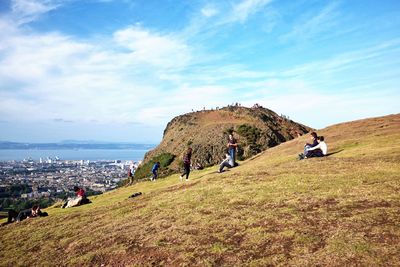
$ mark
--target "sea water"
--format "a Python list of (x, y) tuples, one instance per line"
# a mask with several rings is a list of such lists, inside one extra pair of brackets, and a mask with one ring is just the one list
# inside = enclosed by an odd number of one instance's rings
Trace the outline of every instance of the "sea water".
[(0, 161), (9, 161), (13, 160), (20, 161), (26, 159), (30, 159), (38, 161), (41, 157), (44, 161), (48, 157), (55, 159), (56, 156), (61, 160), (88, 160), (92, 161), (101, 160), (128, 160), (137, 161), (142, 160), (145, 154), (149, 150), (127, 149), (63, 149), (53, 150), (31, 149), (27, 150), (19, 149), (0, 149)]

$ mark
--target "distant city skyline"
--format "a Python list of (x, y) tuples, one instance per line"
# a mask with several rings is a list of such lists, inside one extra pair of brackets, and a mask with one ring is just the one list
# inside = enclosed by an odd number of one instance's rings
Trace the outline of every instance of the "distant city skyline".
[(69, 139), (156, 144), (160, 141), (166, 124), (174, 117), (191, 111), (225, 106), (237, 102), (249, 107), (256, 103), (310, 127), (321, 128), (340, 122), (399, 113), (400, 91), (400, 2), (396, 0), (317, 1), (313, 0), (288, 1), (256, 0), (232, 0), (220, 1), (204, 0), (182, 1), (119, 0), (0, 0), (0, 140), (20, 142), (56, 142)]

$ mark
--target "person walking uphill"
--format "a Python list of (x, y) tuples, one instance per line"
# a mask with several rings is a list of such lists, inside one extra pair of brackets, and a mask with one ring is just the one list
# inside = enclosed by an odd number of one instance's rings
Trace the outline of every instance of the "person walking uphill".
[(186, 174), (186, 181), (188, 181), (190, 170), (191, 159), (192, 153), (192, 148), (188, 148), (188, 149), (183, 158), (183, 163), (184, 171), (180, 177), (181, 182)]
[(228, 146), (228, 151), (233, 163), (233, 166), (231, 167), (235, 167), (236, 165), (236, 150), (238, 145), (236, 140), (231, 133), (229, 136), (228, 143), (227, 148)]
[(153, 177), (152, 175), (151, 181), (155, 181), (158, 176), (158, 171), (160, 167), (160, 162), (156, 162), (153, 166), (152, 169)]

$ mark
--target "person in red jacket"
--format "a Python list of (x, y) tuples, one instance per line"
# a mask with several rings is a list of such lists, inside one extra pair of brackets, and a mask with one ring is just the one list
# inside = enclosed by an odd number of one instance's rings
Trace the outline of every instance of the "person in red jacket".
[(69, 198), (67, 202), (66, 201), (62, 207), (63, 208), (67, 208), (76, 206), (90, 203), (90, 201), (91, 200), (87, 199), (85, 190), (82, 188), (77, 187), (79, 186), (74, 186), (74, 191), (76, 195), (76, 197), (74, 198)]
[(74, 192), (76, 193), (77, 197), (82, 197), (82, 198), (86, 197), (86, 194), (84, 189), (82, 188), (80, 188), (76, 186), (74, 186)]

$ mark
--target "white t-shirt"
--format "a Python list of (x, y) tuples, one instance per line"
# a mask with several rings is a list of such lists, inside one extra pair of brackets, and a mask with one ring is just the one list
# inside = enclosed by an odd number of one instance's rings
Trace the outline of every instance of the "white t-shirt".
[(233, 161), (231, 156), (229, 155), (221, 162), (220, 166), (221, 165), (225, 162), (229, 162), (228, 163), (232, 168), (233, 166)]
[(311, 150), (320, 149), (325, 156), (327, 153), (328, 147), (327, 149), (327, 145), (324, 141), (320, 141), (318, 145), (308, 149), (309, 150)]

